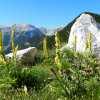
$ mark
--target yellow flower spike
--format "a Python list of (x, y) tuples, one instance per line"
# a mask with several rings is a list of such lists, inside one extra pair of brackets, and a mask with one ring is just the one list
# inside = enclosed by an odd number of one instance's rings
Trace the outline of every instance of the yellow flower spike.
[(55, 43), (56, 41), (55, 45), (56, 47), (60, 48), (60, 44), (59, 35), (57, 31), (55, 34)]
[(78, 37), (74, 36), (74, 53), (75, 57), (77, 52), (76, 51), (77, 39), (77, 38)]
[(15, 62), (17, 58), (16, 59), (16, 54), (18, 50), (18, 45), (17, 45), (14, 52), (15, 52)]
[(4, 48), (3, 41), (2, 32), (0, 30), (0, 61), (4, 63), (6, 62), (4, 52)]
[(2, 32), (0, 30), (0, 52), (2, 52), (3, 48), (3, 43)]
[(18, 48), (18, 47), (17, 45), (15, 49), (15, 47), (14, 34), (14, 26), (12, 26), (11, 29), (11, 33), (12, 45), (12, 51), (13, 55), (12, 59), (15, 63), (16, 61), (16, 55)]
[(12, 26), (11, 29), (11, 33), (12, 45), (12, 49), (13, 57), (13, 61), (15, 58), (15, 47), (14, 34), (14, 26)]
[(55, 62), (57, 65), (59, 69), (60, 71), (61, 69), (60, 56), (59, 52), (60, 54), (60, 44), (59, 35), (57, 31), (55, 34), (55, 44), (56, 50), (55, 51), (56, 53)]
[(92, 52), (92, 33), (89, 33), (88, 40), (89, 51)]
[(23, 89), (25, 93), (25, 95), (28, 95), (28, 92), (26, 91), (28, 91), (26, 86), (24, 86), (24, 89)]
[(84, 46), (84, 56), (86, 56), (87, 52), (88, 47), (89, 49), (88, 42), (88, 38), (87, 36)]
[(58, 56), (59, 52), (59, 49), (56, 49), (56, 53)]
[(43, 48), (44, 54), (47, 58), (48, 57), (48, 53), (47, 46), (47, 40), (48, 39), (44, 38), (43, 43)]
[(15, 51), (15, 47), (14, 36), (14, 26), (12, 26), (11, 29), (11, 33), (12, 45), (12, 51), (14, 52)]
[(86, 56), (87, 46), (87, 42), (85, 42), (84, 47), (84, 56)]

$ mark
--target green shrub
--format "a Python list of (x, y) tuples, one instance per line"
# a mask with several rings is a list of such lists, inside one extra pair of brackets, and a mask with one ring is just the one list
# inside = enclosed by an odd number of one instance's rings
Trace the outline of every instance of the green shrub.
[(9, 90), (11, 91), (6, 91), (4, 94), (0, 95), (0, 100), (37, 100), (38, 98), (38, 94), (33, 90), (28, 91), (28, 94), (26, 95), (23, 90), (23, 88), (20, 89), (19, 87), (18, 89), (14, 90), (16, 89)]
[(52, 100), (56, 100), (60, 99), (63, 100), (67, 100), (67, 97), (65, 97), (66, 95), (64, 91), (62, 89), (59, 83), (58, 83), (56, 80), (52, 82), (44, 87), (40, 92), (40, 98), (43, 100), (50, 100), (48, 99)]
[(35, 64), (37, 64), (42, 63), (45, 58), (44, 53), (42, 50), (39, 50), (36, 55), (35, 58)]
[(43, 60), (43, 63), (49, 66), (49, 65), (52, 66), (54, 65), (55, 61), (55, 51), (53, 50), (49, 50), (48, 55), (48, 57)]
[(7, 64), (4, 64), (0, 65), (0, 93), (3, 93), (8, 90), (11, 89), (13, 84), (16, 83), (16, 78), (12, 78), (10, 74), (11, 72), (12, 71), (10, 66), (8, 65), (10, 64), (5, 63)]
[(26, 86), (29, 88), (35, 88), (35, 90), (38, 90), (45, 86), (45, 85), (49, 83), (50, 80), (49, 79), (51, 76), (49, 69), (45, 68), (41, 66), (40, 67), (38, 66), (34, 66), (31, 68), (23, 68), (20, 72), (16, 72), (16, 69), (12, 74), (12, 76), (16, 78), (17, 79), (16, 82), (15, 86), (20, 87), (25, 85)]

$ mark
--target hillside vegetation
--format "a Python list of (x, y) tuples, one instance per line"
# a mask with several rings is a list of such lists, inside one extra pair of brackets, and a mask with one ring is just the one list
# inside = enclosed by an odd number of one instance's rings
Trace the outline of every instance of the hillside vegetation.
[[(11, 33), (12, 39), (12, 48), (13, 56), (11, 60), (8, 60), (5, 58), (3, 44), (2, 32), (0, 32), (0, 99), (3, 100), (100, 100), (100, 58), (92, 54), (91, 45), (91, 38), (87, 38), (89, 39), (88, 46), (88, 48), (85, 48), (85, 52), (81, 53), (79, 53), (76, 49), (77, 41), (77, 37), (75, 37), (74, 46), (73, 51), (67, 49), (61, 52), (60, 51), (61, 44), (59, 32), (55, 33), (54, 40), (55, 49), (49, 50), (48, 49), (48, 38), (45, 38), (43, 42), (43, 51), (39, 50), (36, 56), (35, 66), (31, 65), (22, 65), (16, 58), (16, 53), (19, 47), (15, 47), (14, 36), (14, 29), (12, 25), (12, 35)], [(87, 49), (89, 49), (89, 52), (87, 52)]]

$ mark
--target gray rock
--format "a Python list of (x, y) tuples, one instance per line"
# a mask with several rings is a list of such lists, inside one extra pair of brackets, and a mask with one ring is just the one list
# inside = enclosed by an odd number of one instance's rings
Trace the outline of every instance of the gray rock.
[[(34, 47), (29, 47), (29, 48), (21, 50), (19, 50), (17, 51), (16, 56), (17, 60), (19, 60), (24, 64), (32, 64), (34, 62), (34, 58), (37, 52), (37, 49)], [(10, 53), (6, 55), (7, 60), (8, 59), (11, 59), (13, 55), (14, 54)]]
[(76, 47), (77, 51), (82, 52), (84, 52), (84, 47), (86, 39), (90, 32), (92, 33), (92, 49), (93, 53), (98, 54), (96, 55), (100, 55), (100, 24), (98, 24), (92, 16), (88, 14), (82, 14), (76, 21), (73, 25), (71, 29), (70, 35), (69, 37), (68, 44), (67, 44), (63, 47), (60, 49), (63, 50), (66, 48), (73, 48), (74, 44), (73, 46), (74, 42), (74, 36), (77, 36), (77, 45)]

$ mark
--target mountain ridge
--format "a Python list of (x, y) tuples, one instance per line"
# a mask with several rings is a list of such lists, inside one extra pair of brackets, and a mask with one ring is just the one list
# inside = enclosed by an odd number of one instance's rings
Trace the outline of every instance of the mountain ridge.
[[(96, 22), (100, 23), (100, 15), (98, 14), (96, 14), (88, 12), (84, 12), (79, 15), (77, 17), (64, 27), (60, 27), (52, 29), (48, 29), (44, 27), (37, 28), (36, 26), (29, 24), (14, 24), (15, 38), (15, 42), (16, 46), (17, 44), (19, 45), (19, 49), (23, 49), (30, 46), (34, 46), (40, 49), (42, 49), (43, 42), (43, 38), (46, 37), (47, 37), (47, 41), (48, 49), (51, 49), (55, 47), (55, 40), (54, 33), (57, 32), (58, 32), (60, 37), (61, 43), (67, 43), (68, 41), (71, 28), (75, 22), (77, 18), (79, 18), (83, 13), (91, 15), (96, 21)], [(2, 30), (3, 35), (4, 39), (5, 53), (11, 52), (11, 26), (13, 25), (0, 25), (0, 30)], [(50, 34), (47, 34), (48, 33)]]
[[(14, 35), (15, 39), (15, 45), (19, 45), (19, 49), (25, 49), (26, 47), (33, 46), (38, 47), (40, 43), (47, 34), (48, 36), (48, 29), (44, 28), (42, 28), (46, 30), (46, 32), (45, 32), (39, 28), (38, 28), (35, 26), (31, 24), (14, 24), (13, 27), (14, 25), (14, 29), (15, 35), (14, 33), (15, 37)], [(2, 31), (4, 40), (5, 53), (7, 53), (11, 52), (11, 26), (13, 25), (0, 25), (0, 30)], [(58, 31), (59, 28), (55, 29), (50, 29), (49, 31), (52, 31), (50, 32), (49, 32), (49, 36), (54, 35), (55, 32)]]

